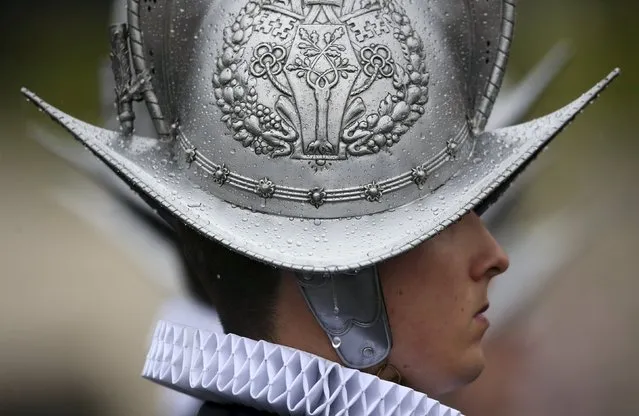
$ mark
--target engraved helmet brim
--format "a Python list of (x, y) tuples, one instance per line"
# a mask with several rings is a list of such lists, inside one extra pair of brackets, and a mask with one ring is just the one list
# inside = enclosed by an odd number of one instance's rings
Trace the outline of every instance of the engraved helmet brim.
[(437, 234), (482, 203), (503, 190), (548, 144), (560, 132), (610, 84), (620, 71), (615, 70), (577, 100), (556, 112), (524, 124), (483, 133), (476, 137), (472, 156), (463, 163), (458, 172), (442, 186), (419, 199), (399, 208), (359, 217), (330, 219), (292, 218), (242, 209), (195, 187), (186, 176), (173, 172), (151, 157), (157, 144), (156, 139), (133, 136), (126, 139), (118, 132), (97, 127), (77, 119), (48, 104), (29, 90), (23, 89), (24, 95), (83, 144), (149, 202), (225, 246), (257, 260), (287, 269), (320, 272), (348, 271), (372, 265), (405, 252)]

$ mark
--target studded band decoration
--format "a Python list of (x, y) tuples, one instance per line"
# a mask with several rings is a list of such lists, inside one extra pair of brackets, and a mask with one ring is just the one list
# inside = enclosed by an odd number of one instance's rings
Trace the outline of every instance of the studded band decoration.
[(337, 189), (316, 188), (310, 189), (302, 189), (276, 184), (267, 177), (257, 179), (246, 177), (234, 172), (225, 164), (216, 164), (200, 153), (194, 145), (190, 143), (186, 137), (178, 131), (179, 142), (184, 152), (185, 160), (191, 165), (195, 164), (212, 177), (214, 182), (222, 186), (230, 186), (239, 190), (252, 193), (266, 199), (274, 198), (298, 202), (306, 202), (318, 208), (327, 203), (349, 202), (361, 200), (372, 202), (379, 202), (384, 195), (400, 190), (412, 185), (422, 188), (429, 178), (438, 170), (457, 159), (458, 154), (464, 145), (471, 146), (468, 129), (464, 127), (458, 132), (457, 136), (447, 142), (447, 146), (432, 158), (422, 164), (417, 166), (410, 171), (389, 179), (375, 181), (356, 187)]

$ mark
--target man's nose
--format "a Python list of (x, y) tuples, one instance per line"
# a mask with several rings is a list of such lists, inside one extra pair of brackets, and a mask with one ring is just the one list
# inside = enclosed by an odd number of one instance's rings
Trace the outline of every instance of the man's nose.
[(510, 265), (510, 261), (508, 255), (500, 244), (491, 235), (491, 239), (493, 240), (495, 245), (493, 257), (494, 257), (492, 269), (493, 269), (496, 275), (502, 274), (508, 269)]
[(509, 258), (502, 246), (498, 243), (478, 217), (477, 219), (481, 228), (480, 234), (481, 236), (481, 248), (477, 254), (477, 261), (472, 273), (472, 277), (477, 280), (485, 278), (492, 278), (505, 272), (508, 268), (510, 263)]

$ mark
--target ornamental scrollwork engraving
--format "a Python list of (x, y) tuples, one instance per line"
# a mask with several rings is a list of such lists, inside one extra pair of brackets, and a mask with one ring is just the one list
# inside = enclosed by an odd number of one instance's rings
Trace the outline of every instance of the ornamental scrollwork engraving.
[(329, 154), (334, 153), (334, 148), (329, 139), (329, 109), (332, 90), (339, 85), (341, 79), (348, 79), (350, 74), (358, 72), (359, 68), (351, 64), (349, 59), (343, 56), (346, 49), (345, 45), (336, 43), (345, 36), (345, 29), (339, 25), (334, 31), (326, 31), (322, 37), (314, 30), (310, 32), (302, 26), (299, 30), (299, 35), (301, 42), (297, 45), (303, 56), (296, 56), (291, 64), (286, 67), (289, 71), (295, 72), (298, 78), (303, 78), (308, 86), (313, 90), (316, 103), (316, 138), (307, 147), (306, 151), (310, 154)]
[[(235, 140), (260, 155), (308, 160), (325, 167), (327, 162), (374, 154), (394, 146), (425, 112), (428, 96), (429, 76), (426, 65), (426, 53), (421, 39), (412, 27), (409, 17), (395, 0), (362, 0), (357, 2), (340, 0), (250, 0), (224, 32), (223, 48), (217, 60), (213, 76), (214, 94), (224, 122)], [(262, 27), (265, 21), (279, 22), (284, 31), (266, 30)]]

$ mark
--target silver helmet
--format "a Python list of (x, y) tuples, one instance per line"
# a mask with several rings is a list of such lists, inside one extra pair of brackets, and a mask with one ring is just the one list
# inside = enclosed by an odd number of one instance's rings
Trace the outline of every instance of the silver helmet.
[[(26, 89), (25, 95), (77, 138), (149, 202), (225, 246), (257, 260), (296, 271), (309, 306), (332, 341), (340, 358), (351, 367), (366, 368), (385, 360), (392, 341), (374, 264), (406, 251), (433, 236), (502, 189), (619, 73), (614, 71), (576, 101), (557, 112), (525, 124), (493, 131), (484, 131), (503, 78), (514, 27), (514, 0), (422, 0), (128, 0), (128, 23), (110, 28), (120, 132), (85, 124), (46, 103)], [(154, 138), (135, 135), (135, 101), (144, 101), (156, 130)], [(340, 303), (336, 294), (349, 299)]]

